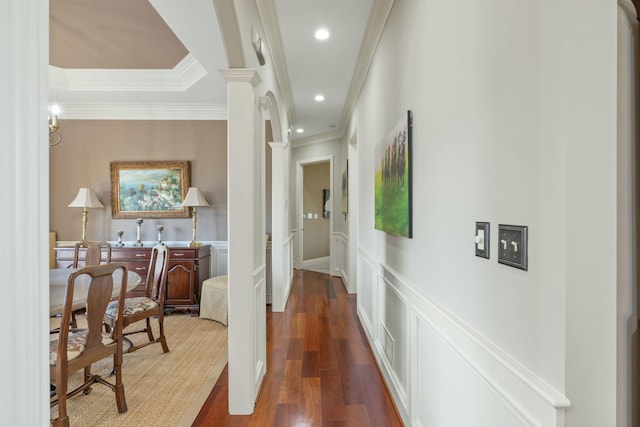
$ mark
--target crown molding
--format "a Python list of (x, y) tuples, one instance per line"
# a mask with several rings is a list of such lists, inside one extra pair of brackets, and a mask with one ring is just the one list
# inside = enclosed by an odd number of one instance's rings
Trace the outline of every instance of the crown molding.
[(228, 82), (245, 82), (250, 83), (254, 87), (258, 86), (262, 82), (257, 70), (248, 68), (238, 69), (232, 68), (234, 69), (224, 69), (219, 71), (224, 80)]
[(64, 109), (59, 116), (60, 119), (93, 120), (228, 120), (227, 105), (199, 104), (164, 104), (152, 103), (148, 104), (136, 103), (120, 104), (65, 104)]
[(265, 33), (264, 35), (275, 75), (289, 123), (296, 123), (297, 120), (295, 110), (289, 75), (283, 48), (280, 28), (275, 5), (273, 0), (255, 0)]
[(149, 91), (168, 92), (185, 91), (208, 74), (204, 68), (190, 52), (173, 69), (65, 69), (49, 65), (49, 77), (50, 87), (70, 91), (89, 91), (104, 92), (135, 91), (142, 92)]
[(309, 137), (299, 138), (292, 141), (292, 148), (295, 148), (314, 144), (343, 138), (344, 134), (344, 131), (335, 130), (333, 131), (327, 132), (310, 136)]
[(361, 91), (374, 55), (391, 10), (395, 0), (375, 0), (368, 20), (359, 55), (356, 64), (352, 80), (348, 92), (340, 123), (337, 129), (342, 137), (345, 132), (356, 103)]

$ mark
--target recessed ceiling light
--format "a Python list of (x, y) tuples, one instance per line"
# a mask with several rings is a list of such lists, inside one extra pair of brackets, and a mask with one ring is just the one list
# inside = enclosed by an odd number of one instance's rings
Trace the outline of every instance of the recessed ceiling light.
[(317, 95), (316, 95), (314, 99), (319, 102), (324, 101), (325, 97), (323, 95), (319, 94)]
[(323, 28), (316, 30), (315, 35), (316, 39), (320, 40), (324, 40), (328, 39), (330, 34), (328, 30)]
[(297, 128), (296, 131), (298, 133), (303, 133), (304, 131), (304, 129), (302, 128)]

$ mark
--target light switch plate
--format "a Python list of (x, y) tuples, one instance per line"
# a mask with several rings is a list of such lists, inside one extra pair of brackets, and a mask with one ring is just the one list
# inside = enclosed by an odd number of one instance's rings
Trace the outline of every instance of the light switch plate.
[(499, 224), (498, 239), (498, 262), (507, 265), (524, 270), (528, 270), (528, 256), (527, 252), (528, 240), (528, 226), (507, 225)]
[(490, 259), (490, 222), (476, 222), (475, 229), (475, 252), (476, 256), (485, 258)]

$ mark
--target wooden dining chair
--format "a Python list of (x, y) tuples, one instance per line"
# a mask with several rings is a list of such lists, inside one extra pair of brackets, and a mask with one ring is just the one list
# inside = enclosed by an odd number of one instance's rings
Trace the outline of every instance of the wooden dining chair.
[[(146, 293), (144, 297), (125, 298), (123, 314), (123, 335), (130, 346), (124, 353), (130, 353), (154, 343), (160, 343), (165, 354), (169, 351), (164, 331), (164, 305), (166, 294), (166, 287), (168, 271), (169, 250), (164, 243), (159, 243), (152, 248), (149, 266), (145, 283)], [(117, 318), (117, 311), (121, 304), (117, 301), (112, 301), (107, 308), (104, 320), (105, 328), (108, 332), (112, 328)], [(125, 337), (130, 335), (147, 332), (148, 341), (137, 345)], [(154, 338), (151, 326), (151, 320), (154, 316), (157, 320), (159, 329), (159, 338)], [(145, 327), (127, 332), (126, 329), (129, 325), (144, 320)]]
[(84, 255), (84, 266), (89, 266), (102, 264), (111, 262), (111, 244), (105, 241), (82, 241), (76, 243), (74, 247), (74, 255), (71, 267), (74, 268), (78, 268), (82, 266), (82, 263), (80, 259), (80, 255), (82, 249), (86, 249)]
[[(70, 267), (73, 268), (79, 268), (83, 266), (91, 266), (109, 263), (111, 262), (111, 244), (105, 241), (82, 241), (76, 243), (74, 247), (74, 254), (73, 261)], [(77, 327), (77, 316), (82, 314), (86, 311), (83, 309), (72, 311), (71, 326), (75, 328)], [(80, 255), (84, 248), (84, 260), (81, 262)]]
[[(50, 342), (50, 383), (55, 386), (55, 395), (52, 395), (51, 406), (58, 405), (58, 416), (50, 421), (55, 426), (69, 426), (69, 419), (67, 411), (67, 400), (81, 392), (88, 394), (93, 384), (100, 383), (109, 386), (115, 394), (118, 412), (122, 413), (127, 411), (124, 387), (122, 380), (122, 365), (123, 343), (122, 331), (123, 319), (122, 310), (116, 310), (114, 323), (110, 334), (103, 334), (102, 330), (104, 314), (114, 291), (114, 271), (122, 270), (122, 276), (119, 284), (118, 301), (124, 304), (127, 287), (127, 269), (124, 263), (112, 263), (104, 265), (85, 267), (74, 272), (68, 278), (64, 305), (58, 334)], [(81, 280), (88, 280), (87, 301), (87, 327), (82, 329), (70, 328), (74, 290)], [(111, 383), (100, 376), (91, 373), (91, 365), (108, 357), (113, 357), (113, 371), (115, 375), (115, 382)], [(68, 377), (84, 368), (83, 383), (72, 390), (68, 391)]]

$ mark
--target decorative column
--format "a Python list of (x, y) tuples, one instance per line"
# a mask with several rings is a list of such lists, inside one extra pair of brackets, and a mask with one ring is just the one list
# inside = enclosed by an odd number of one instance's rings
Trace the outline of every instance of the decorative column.
[[(48, 94), (49, 2), (38, 0), (8, 0), (2, 2), (0, 17), (0, 95), (0, 139), (2, 146), (0, 174), (3, 183), (2, 192), (4, 203), (0, 215), (5, 244), (0, 246), (0, 257), (3, 267), (3, 282), (11, 285), (9, 301), (3, 305), (0, 316), (3, 326), (3, 341), (15, 343), (3, 348), (3, 365), (12, 368), (5, 370), (0, 398), (4, 410), (2, 424), (16, 426), (20, 425), (39, 426), (49, 425), (48, 347), (49, 279), (49, 156), (47, 114)], [(25, 315), (25, 305), (18, 302), (28, 302), (30, 315)]]
[(272, 142), (270, 145), (272, 149), (272, 272), (272, 312), (280, 312), (284, 311), (286, 301), (285, 298), (285, 289), (288, 285), (287, 280), (286, 267), (288, 264), (284, 258), (286, 253), (284, 245), (288, 235), (288, 220), (289, 216), (287, 202), (288, 198), (287, 189), (287, 173), (288, 169), (285, 160), (285, 152), (288, 146), (288, 142)]
[(229, 323), (228, 330), (229, 413), (233, 415), (252, 414), (258, 390), (256, 384), (256, 338), (257, 330), (256, 299), (254, 291), (254, 271), (263, 259), (256, 259), (256, 254), (261, 257), (261, 251), (255, 251), (256, 241), (261, 242), (265, 221), (255, 218), (261, 214), (259, 179), (256, 179), (256, 167), (260, 160), (260, 152), (258, 148), (259, 133), (256, 121), (258, 104), (253, 90), (261, 81), (256, 71), (252, 69), (228, 69), (220, 72), (228, 84), (227, 152), (228, 166), (228, 239), (229, 243), (228, 272)]

